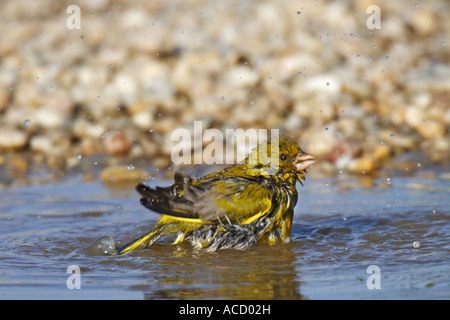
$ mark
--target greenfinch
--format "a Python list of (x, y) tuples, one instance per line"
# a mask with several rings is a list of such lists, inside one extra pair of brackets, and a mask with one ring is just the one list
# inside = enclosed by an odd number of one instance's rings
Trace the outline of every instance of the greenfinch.
[[(117, 249), (117, 254), (122, 255), (137, 249), (148, 247), (157, 241), (162, 235), (177, 234), (174, 244), (189, 240), (195, 247), (212, 251), (228, 248), (244, 250), (264, 240), (270, 243), (282, 242), (290, 237), (293, 214), (298, 197), (295, 183), (305, 179), (306, 169), (317, 161), (316, 157), (304, 152), (295, 141), (288, 137), (279, 137), (268, 141), (259, 145), (250, 152), (243, 162), (209, 174), (197, 179), (178, 172), (174, 175), (174, 182), (171, 186), (151, 188), (143, 183), (138, 184), (136, 189), (143, 197), (139, 200), (143, 206), (162, 215), (152, 230), (135, 240)], [(274, 155), (278, 157), (269, 161)]]

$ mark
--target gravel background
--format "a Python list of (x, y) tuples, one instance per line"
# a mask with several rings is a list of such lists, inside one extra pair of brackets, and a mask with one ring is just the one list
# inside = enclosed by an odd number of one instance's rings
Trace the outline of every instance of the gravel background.
[[(436, 164), (448, 165), (450, 156), (450, 18), (450, 2), (446, 1), (173, 1), (21, 1), (0, 2), (0, 159), (2, 184), (26, 176), (32, 170), (43, 166), (61, 174), (72, 168), (88, 171), (98, 165), (110, 170), (111, 166), (127, 164), (127, 171), (136, 174), (140, 163), (153, 168), (168, 168), (172, 148), (171, 133), (179, 127), (192, 131), (195, 120), (203, 121), (203, 127), (224, 130), (230, 128), (275, 128), (297, 140), (304, 150), (320, 157), (321, 161), (312, 171), (328, 174), (378, 174), (385, 169), (411, 170)], [(369, 5), (378, 5), (382, 11), (380, 29), (368, 30), (367, 21), (372, 14), (366, 12)], [(66, 12), (70, 4), (80, 7), (80, 29), (68, 29), (67, 21), (72, 14)]]

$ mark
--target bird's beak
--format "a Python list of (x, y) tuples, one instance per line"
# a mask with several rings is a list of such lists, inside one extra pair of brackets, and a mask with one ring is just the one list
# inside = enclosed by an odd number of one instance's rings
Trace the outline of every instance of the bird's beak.
[(307, 153), (300, 153), (296, 158), (294, 162), (294, 164), (296, 167), (298, 172), (303, 171), (309, 167), (317, 161), (317, 157)]

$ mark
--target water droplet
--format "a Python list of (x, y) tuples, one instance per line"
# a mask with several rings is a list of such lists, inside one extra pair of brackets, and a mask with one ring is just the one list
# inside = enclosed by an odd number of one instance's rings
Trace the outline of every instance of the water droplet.
[(251, 99), (249, 102), (250, 105), (253, 105), (254, 103), (253, 99), (252, 101)]
[(360, 55), (358, 53), (356, 57), (359, 59), (360, 57)]
[(26, 129), (27, 128), (30, 126), (31, 122), (31, 121), (27, 119), (27, 120), (24, 121), (23, 125)]
[(127, 165), (127, 169), (130, 171), (134, 170), (134, 165), (132, 164), (128, 166)]
[(153, 129), (149, 129), (149, 131), (148, 129), (149, 133), (153, 133)]
[(417, 3), (415, 3), (415, 7), (419, 7), (419, 4)]
[(416, 248), (416, 249), (420, 247), (420, 242), (418, 241), (414, 241), (413, 243), (413, 247)]
[(446, 45), (446, 44), (443, 40), (441, 43), (442, 48), (443, 47), (447, 46)]
[(390, 178), (387, 178), (386, 181), (387, 184), (390, 185), (392, 183)]
[(373, 49), (376, 49), (378, 47), (375, 45), (374, 44)]
[(353, 37), (355, 35), (352, 33), (350, 33), (350, 37)]
[(81, 40), (84, 40), (84, 36), (82, 34), (81, 36)]
[(86, 248), (87, 253), (90, 255), (95, 255), (93, 256), (100, 255), (113, 255), (117, 253), (115, 247), (115, 242), (113, 238), (109, 236), (103, 236)]
[(301, 11), (297, 11), (297, 15), (301, 15), (303, 13)]
[(329, 130), (328, 126), (327, 128), (326, 126), (325, 131), (328, 132)]
[(420, 162), (418, 162), (417, 165), (417, 167), (421, 167), (422, 166)]
[(298, 72), (298, 76), (302, 76), (303, 74), (303, 72)]
[(76, 154), (76, 157), (79, 161), (82, 157), (81, 154)]
[(328, 82), (327, 81), (326, 86), (330, 86), (330, 83)]
[(392, 133), (390, 136), (391, 138), (395, 139), (396, 137), (396, 135)]
[(222, 103), (223, 102), (225, 102), (225, 97), (223, 95), (221, 98)]

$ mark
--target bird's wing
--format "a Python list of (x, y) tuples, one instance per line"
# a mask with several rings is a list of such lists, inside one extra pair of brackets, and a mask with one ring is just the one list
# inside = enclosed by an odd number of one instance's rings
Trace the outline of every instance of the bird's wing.
[(218, 176), (217, 179), (198, 180), (194, 183), (190, 177), (176, 174), (175, 178), (175, 182), (172, 186), (164, 188), (157, 187), (153, 189), (143, 184), (138, 184), (137, 189), (142, 196), (141, 203), (146, 207), (159, 213), (172, 216), (172, 217), (193, 222), (216, 222), (220, 221), (225, 222), (240, 223), (244, 224), (249, 223), (269, 213), (272, 207), (272, 192), (271, 188), (251, 179), (240, 177), (224, 177)]

